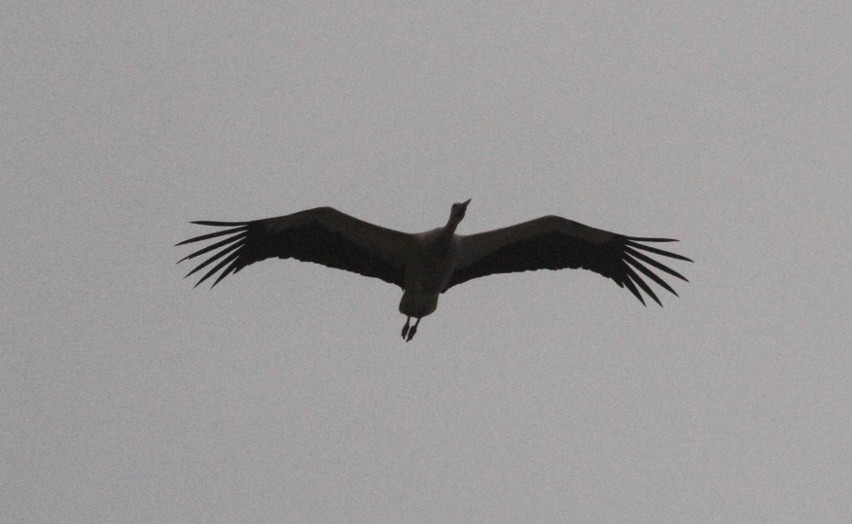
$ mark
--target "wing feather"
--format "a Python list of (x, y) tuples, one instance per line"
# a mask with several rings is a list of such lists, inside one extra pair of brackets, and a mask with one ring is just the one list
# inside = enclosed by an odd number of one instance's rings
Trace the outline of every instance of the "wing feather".
[(667, 283), (660, 277), (641, 264), (628, 254), (625, 253), (624, 259), (627, 263), (643, 273), (648, 277), (655, 281), (659, 285), (676, 296), (678, 296), (677, 292)]
[(646, 307), (646, 304), (644, 299), (639, 291), (635, 285), (629, 277), (625, 277), (623, 283), (634, 296)]
[(680, 255), (674, 253), (638, 243), (633, 241), (627, 240), (625, 243), (625, 245), (640, 249), (663, 256), (665, 256), (689, 262), (692, 262), (692, 260), (684, 256)]
[(213, 275), (223, 267), (240, 256), (239, 251), (230, 254), (230, 255), (223, 259), (215, 266), (210, 270), (196, 283), (194, 287), (196, 287)]
[(626, 245), (624, 252), (634, 257), (676, 277), (687, 282), (689, 281), (688, 279), (678, 272), (638, 251)]
[(650, 268), (654, 268), (686, 280), (682, 275), (640, 251), (691, 262), (689, 258), (667, 251), (647, 246), (642, 242), (674, 242), (674, 239), (651, 237), (630, 237), (594, 228), (556, 216), (548, 216), (512, 226), (480, 234), (460, 237), (460, 263), (446, 289), (485, 275), (533, 270), (575, 268), (591, 270), (613, 280), (620, 286), (625, 287), (644, 304), (643, 292), (657, 303), (663, 305), (656, 293), (642, 277), (643, 275), (673, 294), (677, 295), (674, 289)]
[(236, 249), (237, 249), (243, 246), (244, 242), (236, 242), (231, 245), (217, 252), (212, 256), (208, 258), (198, 265), (193, 269), (186, 274), (184, 278), (188, 277), (197, 272), (205, 267)]
[(194, 237), (176, 244), (180, 245), (208, 240), (227, 235), (231, 236), (208, 245), (184, 257), (179, 262), (214, 253), (189, 272), (188, 276), (217, 261), (219, 262), (200, 279), (196, 286), (222, 270), (211, 288), (228, 275), (256, 262), (270, 258), (295, 259), (353, 272), (403, 286), (404, 264), (412, 243), (412, 235), (370, 224), (328, 207), (312, 209), (284, 216), (247, 222), (195, 221), (200, 225), (229, 228), (221, 231)]
[(246, 224), (242, 224), (242, 227), (233, 228), (225, 230), (221, 230), (216, 232), (195, 237), (185, 240), (174, 245), (177, 246), (184, 245), (190, 243), (216, 237), (238, 232), (244, 230)]
[(648, 295), (659, 305), (662, 307), (662, 304), (659, 299), (654, 292), (648, 285), (630, 266), (625, 264), (624, 270), (628, 277), (636, 283)]
[(238, 234), (215, 243), (205, 247), (188, 255), (179, 261), (178, 263), (183, 262), (181, 261), (192, 259), (211, 251), (241, 239), (244, 238), (244, 230)]

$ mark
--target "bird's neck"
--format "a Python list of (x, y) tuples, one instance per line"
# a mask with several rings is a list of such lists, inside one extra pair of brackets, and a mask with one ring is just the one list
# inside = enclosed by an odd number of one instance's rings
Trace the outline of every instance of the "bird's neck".
[(447, 223), (441, 230), (439, 237), (440, 241), (448, 243), (455, 233), (457, 227), (461, 220), (452, 217), (451, 216)]

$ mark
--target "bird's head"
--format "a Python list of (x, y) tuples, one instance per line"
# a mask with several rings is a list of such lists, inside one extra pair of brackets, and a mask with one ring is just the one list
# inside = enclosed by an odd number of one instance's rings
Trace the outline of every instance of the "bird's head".
[(469, 200), (459, 203), (453, 203), (451, 210), (451, 220), (457, 224), (463, 219), (465, 215), (466, 209), (471, 200), (472, 199), (467, 199)]

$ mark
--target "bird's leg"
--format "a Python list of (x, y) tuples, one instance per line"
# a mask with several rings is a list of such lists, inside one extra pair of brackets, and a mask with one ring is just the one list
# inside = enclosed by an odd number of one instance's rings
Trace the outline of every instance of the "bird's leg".
[(410, 318), (412, 317), (408, 316), (405, 325), (403, 326), (401, 335), (403, 339), (406, 339), (406, 337), (409, 331)]
[(421, 317), (417, 317), (415, 324), (412, 326), (408, 333), (408, 335), (406, 339), (406, 342), (411, 340), (415, 334), (417, 330), (417, 328), (421, 319)]

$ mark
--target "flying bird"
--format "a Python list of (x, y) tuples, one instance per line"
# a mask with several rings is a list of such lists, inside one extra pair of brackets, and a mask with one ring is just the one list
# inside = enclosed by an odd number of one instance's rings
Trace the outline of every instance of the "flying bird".
[(585, 268), (611, 279), (621, 287), (626, 288), (645, 306), (642, 291), (662, 307), (659, 298), (642, 275), (677, 296), (675, 290), (650, 268), (658, 270), (685, 281), (684, 276), (647, 254), (692, 262), (689, 258), (651, 246), (646, 243), (671, 242), (675, 239), (631, 237), (594, 228), (557, 216), (547, 216), (499, 229), (471, 235), (458, 235), (455, 231), (465, 215), (470, 200), (452, 205), (449, 219), (443, 227), (415, 234), (401, 232), (365, 222), (330, 207), (320, 207), (278, 217), (244, 222), (197, 221), (191, 223), (226, 228), (179, 242), (177, 246), (214, 239), (218, 240), (182, 258), (180, 262), (213, 253), (185, 276), (189, 276), (213, 264), (195, 286), (218, 274), (211, 288), (228, 275), (256, 262), (270, 258), (295, 259), (353, 272), (397, 285), (404, 291), (398, 309), (406, 318), (401, 337), (409, 342), (416, 333), (421, 319), (435, 311), (440, 294), (461, 283), (486, 275), (544, 269)]

